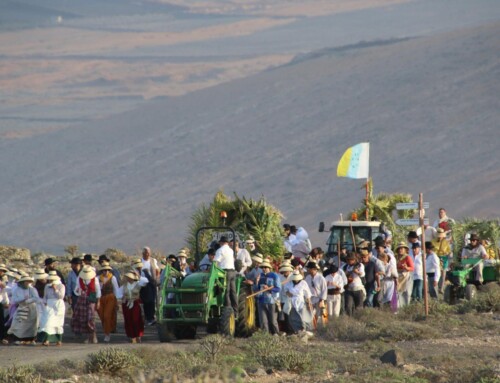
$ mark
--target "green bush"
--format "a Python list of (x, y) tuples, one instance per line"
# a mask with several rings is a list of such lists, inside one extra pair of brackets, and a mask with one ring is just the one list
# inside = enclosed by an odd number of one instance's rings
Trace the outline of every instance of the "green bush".
[(466, 301), (459, 305), (458, 306), (458, 311), (461, 313), (466, 313), (475, 311), (480, 313), (485, 312), (500, 312), (500, 286), (494, 283), (490, 283), (487, 285), (483, 286), (482, 290), (477, 292), (478, 293), (474, 299), (470, 301)]
[(108, 373), (115, 376), (119, 371), (125, 370), (131, 367), (136, 367), (141, 364), (141, 360), (133, 354), (122, 349), (113, 347), (101, 350), (95, 353), (90, 354), (86, 363), (86, 368), (89, 373)]
[(285, 338), (273, 336), (266, 332), (260, 331), (249, 338), (246, 347), (256, 361), (266, 368), (278, 369), (285, 370), (297, 373), (301, 373), (309, 370), (312, 366), (312, 359), (310, 351), (296, 343), (296, 339), (290, 338)]
[(25, 366), (18, 366), (14, 365), (14, 366), (7, 368), (0, 368), (0, 382), (5, 383), (42, 383), (42, 378), (40, 374), (36, 373), (34, 367), (29, 365)]

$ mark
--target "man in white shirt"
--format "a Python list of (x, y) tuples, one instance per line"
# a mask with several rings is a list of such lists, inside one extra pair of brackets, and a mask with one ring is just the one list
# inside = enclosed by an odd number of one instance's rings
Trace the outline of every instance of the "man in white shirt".
[(221, 236), (220, 240), (219, 242), (221, 246), (216, 252), (214, 260), (219, 268), (223, 269), (226, 273), (226, 286), (225, 307), (232, 307), (236, 314), (238, 310), (238, 298), (236, 292), (236, 274), (234, 262), (234, 251), (230, 248), (228, 244), (228, 240), (226, 236)]
[(327, 290), (327, 283), (324, 277), (319, 271), (320, 269), (316, 262), (311, 261), (306, 264), (306, 266), (308, 273), (305, 280), (308, 285), (311, 292), (311, 302), (315, 310), (315, 314), (318, 318), (322, 316), (324, 310), (326, 310)]
[(246, 270), (252, 265), (252, 261), (249, 251), (244, 248), (240, 248), (239, 243), (237, 240), (235, 243), (236, 259), (240, 261), (242, 265), (241, 269), (239, 272), (240, 275), (244, 276), (246, 272)]
[[(480, 238), (477, 234), (473, 233), (469, 239), (470, 243), (463, 248), (461, 255), (461, 259), (481, 259), (483, 260), (488, 259), (488, 255), (484, 247), (480, 242)], [(478, 283), (483, 283), (483, 271), (484, 265), (482, 261), (478, 266), (474, 267), (474, 280)]]
[(434, 245), (430, 242), (425, 241), (426, 255), (426, 271), (428, 280), (429, 292), (430, 296), (436, 299), (438, 298), (437, 291), (438, 282), (440, 278), (440, 262), (438, 256), (434, 252)]

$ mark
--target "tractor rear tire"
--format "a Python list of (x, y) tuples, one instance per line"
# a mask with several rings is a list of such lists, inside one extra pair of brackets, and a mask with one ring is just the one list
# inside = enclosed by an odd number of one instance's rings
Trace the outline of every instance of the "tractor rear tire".
[(456, 294), (455, 289), (453, 285), (446, 285), (444, 291), (444, 301), (450, 305), (454, 305), (456, 302)]
[(196, 325), (188, 324), (176, 324), (175, 326), (174, 333), (175, 337), (180, 340), (181, 339), (195, 339), (196, 335), (197, 327)]
[(477, 293), (477, 289), (475, 285), (471, 284), (467, 284), (465, 288), (465, 299), (467, 299), (469, 301), (473, 300), (476, 297)]
[(236, 325), (236, 336), (241, 337), (248, 337), (252, 335), (255, 331), (256, 327), (256, 306), (255, 297), (247, 298), (248, 293), (244, 286), (241, 286), (240, 291), (238, 305), (238, 315)]
[(157, 323), (157, 327), (158, 337), (160, 342), (172, 342), (175, 338), (174, 334), (173, 333), (173, 325), (171, 324), (166, 323), (160, 324), (162, 323)]
[(236, 328), (236, 320), (234, 310), (230, 307), (224, 307), (221, 315), (219, 321), (219, 330), (221, 334), (226, 336), (233, 337), (235, 336)]

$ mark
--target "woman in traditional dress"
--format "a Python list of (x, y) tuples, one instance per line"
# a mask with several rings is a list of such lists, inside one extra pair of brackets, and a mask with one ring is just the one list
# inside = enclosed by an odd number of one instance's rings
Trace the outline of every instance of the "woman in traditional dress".
[(126, 336), (129, 337), (132, 343), (140, 343), (144, 332), (144, 320), (141, 309), (140, 291), (142, 287), (148, 284), (148, 279), (144, 277), (140, 277), (137, 273), (130, 271), (125, 274), (124, 279), (125, 279), (124, 283), (120, 289), (122, 297), (122, 306)]
[(33, 278), (34, 278), (35, 282), (33, 287), (36, 289), (38, 293), (40, 298), (44, 297), (45, 287), (47, 283), (47, 279), (49, 275), (46, 273), (44, 269), (37, 269), (34, 274)]
[(383, 275), (381, 275), (381, 297), (380, 304), (392, 303), (391, 302), (395, 293), (395, 288), (397, 281), (398, 275), (397, 271), (396, 266), (392, 264), (389, 260), (389, 256), (385, 253), (380, 253), (378, 258), (383, 264)]
[(311, 322), (314, 314), (311, 302), (311, 297), (312, 295), (308, 285), (299, 271), (294, 271), (290, 278), (291, 281), (286, 284), (284, 288), (286, 294), (291, 300), (291, 310), (288, 317), (290, 327), (295, 334), (305, 331), (311, 328)]
[(64, 301), (65, 293), (65, 286), (63, 285), (59, 276), (54, 273), (56, 275), (49, 275), (45, 288), (43, 302), (44, 306), (37, 337), (37, 341), (47, 346), (51, 343), (55, 343), (59, 347), (62, 343), (62, 338), (65, 314), (65, 305)]
[(405, 242), (401, 242), (396, 248), (396, 255), (398, 278), (397, 288), (398, 292), (398, 308), (401, 308), (410, 304), (411, 299), (411, 295), (413, 290), (413, 279), (414, 263), (412, 258), (409, 254), (409, 248)]
[(112, 268), (108, 261), (102, 261), (100, 270), (99, 283), (101, 287), (101, 293), (100, 306), (98, 310), (98, 314), (102, 324), (105, 337), (104, 338), (104, 342), (108, 343), (110, 340), (110, 334), (116, 332), (117, 318), (117, 313), (118, 307), (117, 298), (120, 298), (118, 282), (112, 272)]
[(33, 344), (36, 336), (39, 320), (37, 308), (37, 304), (39, 301), (39, 297), (36, 289), (32, 286), (34, 279), (28, 276), (24, 276), (18, 280), (17, 286), (12, 293), (12, 302), (18, 306), (12, 319), (11, 325), (8, 331), (11, 341), (15, 341), (18, 344)]
[(78, 336), (85, 335), (89, 337), (83, 341), (85, 343), (98, 343), (96, 333), (96, 329), (94, 317), (96, 310), (99, 310), (101, 293), (100, 285), (96, 277), (96, 273), (93, 267), (87, 265), (82, 268), (77, 279), (74, 291), (78, 298), (71, 322), (72, 331)]

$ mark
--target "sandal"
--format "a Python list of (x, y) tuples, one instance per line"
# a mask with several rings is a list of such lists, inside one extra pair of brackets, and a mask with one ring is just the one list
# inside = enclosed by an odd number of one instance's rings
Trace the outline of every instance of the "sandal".
[(46, 341), (41, 344), (44, 346), (49, 346), (50, 343), (47, 341)]
[(58, 347), (62, 345), (62, 343), (63, 342), (59, 341), (56, 343), (56, 347), (57, 345)]
[(2, 342), (3, 345), (8, 345), (9, 343), (10, 342), (6, 339), (3, 339)]

